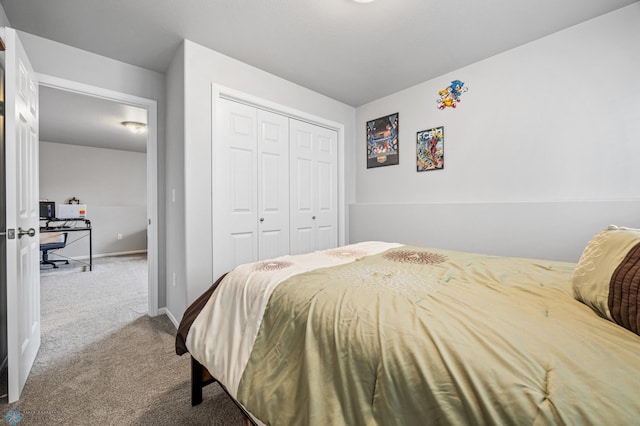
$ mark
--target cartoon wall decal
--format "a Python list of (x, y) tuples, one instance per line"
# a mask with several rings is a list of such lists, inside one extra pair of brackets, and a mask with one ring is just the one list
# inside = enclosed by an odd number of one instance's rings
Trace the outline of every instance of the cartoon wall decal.
[(441, 126), (417, 132), (417, 143), (416, 147), (417, 165), (417, 170), (418, 172), (431, 170), (442, 169), (444, 168), (444, 127)]
[(465, 84), (465, 83), (459, 80), (453, 80), (449, 86), (444, 89), (439, 91), (440, 98), (437, 100), (438, 108), (442, 110), (448, 107), (456, 108), (457, 103), (461, 102), (461, 95), (469, 89)]

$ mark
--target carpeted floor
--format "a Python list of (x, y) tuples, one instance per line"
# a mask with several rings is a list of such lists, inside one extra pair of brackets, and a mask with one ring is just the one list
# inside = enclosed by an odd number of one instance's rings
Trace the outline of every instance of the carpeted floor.
[(0, 401), (1, 423), (10, 410), (18, 410), (21, 418), (20, 425), (245, 425), (241, 413), (217, 384), (206, 387), (203, 392), (204, 402), (195, 408), (190, 406), (190, 360), (188, 356), (177, 357), (174, 350), (175, 328), (165, 315), (150, 319), (147, 315), (147, 264), (145, 255), (138, 255), (95, 259), (93, 272), (85, 272), (83, 268), (61, 265), (58, 270), (41, 272), (41, 295), (42, 345), (19, 402), (8, 404), (6, 398)]

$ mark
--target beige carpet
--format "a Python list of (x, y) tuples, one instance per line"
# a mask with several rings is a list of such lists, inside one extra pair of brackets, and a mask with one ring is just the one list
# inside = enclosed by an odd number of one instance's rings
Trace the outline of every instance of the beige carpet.
[(179, 358), (174, 351), (175, 327), (165, 316), (147, 317), (147, 265), (145, 256), (138, 255), (95, 259), (92, 273), (71, 265), (41, 272), (41, 291), (42, 345), (19, 402), (8, 405), (5, 397), (0, 403), (1, 424), (10, 410), (18, 410), (21, 418), (20, 425), (244, 425), (243, 417), (237, 408), (217, 384), (206, 387), (203, 392), (204, 402), (195, 408), (190, 406), (190, 358), (186, 355)]

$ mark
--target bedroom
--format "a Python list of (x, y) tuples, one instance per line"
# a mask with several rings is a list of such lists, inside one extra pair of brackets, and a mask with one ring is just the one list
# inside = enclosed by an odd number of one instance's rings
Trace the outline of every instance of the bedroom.
[[(212, 82), (343, 124), (345, 137), (342, 242), (382, 239), (462, 250), (576, 261), (589, 238), (609, 222), (639, 228), (638, 169), (633, 166), (638, 155), (639, 87), (635, 75), (640, 63), (637, 51), (638, 3), (496, 55), (419, 81), (415, 85), (363, 104), (348, 105), (318, 94), (192, 42), (185, 41), (165, 75), (132, 66), (28, 34), (22, 37), (36, 71), (158, 100), (160, 123), (168, 116), (166, 132), (159, 128), (159, 210), (165, 214), (166, 224), (161, 229), (159, 252), (166, 269), (159, 269), (159, 307), (177, 322), (188, 304), (216, 278), (207, 264), (212, 250), (200, 239), (210, 217), (210, 184), (200, 176), (209, 165), (210, 155), (197, 141), (210, 136), (210, 95), (202, 95)], [(394, 112), (400, 112), (400, 165), (366, 170), (364, 122)], [(415, 173), (415, 132), (435, 126), (445, 126), (446, 167), (441, 171)], [(463, 79), (469, 88), (457, 110), (437, 110), (437, 92), (454, 79)], [(374, 218), (381, 215), (395, 219), (382, 228)], [(413, 225), (419, 221), (424, 227), (418, 233)], [(185, 98), (188, 104), (165, 101)], [(70, 59), (58, 63), (53, 57)]]

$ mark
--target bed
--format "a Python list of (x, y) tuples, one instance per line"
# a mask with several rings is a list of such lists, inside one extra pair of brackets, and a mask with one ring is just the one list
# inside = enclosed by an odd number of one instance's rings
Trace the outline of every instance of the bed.
[(590, 240), (578, 263), (571, 263), (486, 255), (371, 241), (303, 255), (284, 257), (242, 265), (222, 277), (185, 312), (176, 337), (176, 352), (192, 354), (194, 404), (201, 385), (217, 380), (254, 424), (285, 425), (333, 425), (494, 424), (505, 425), (546, 424), (637, 424), (640, 414), (640, 312), (637, 308), (640, 283), (640, 230), (609, 227)]

